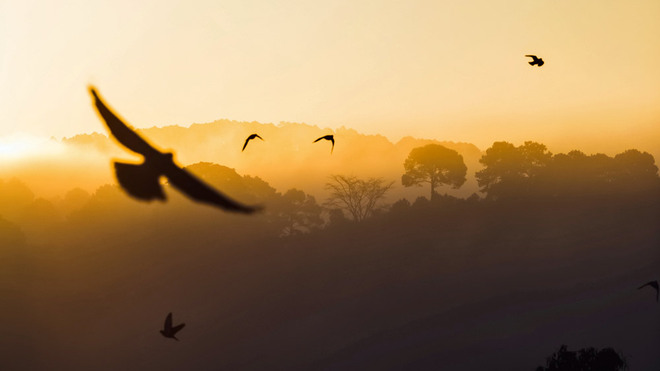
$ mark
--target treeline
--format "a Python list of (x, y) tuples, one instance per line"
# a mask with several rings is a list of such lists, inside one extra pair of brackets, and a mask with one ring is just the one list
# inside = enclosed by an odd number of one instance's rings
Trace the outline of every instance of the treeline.
[(478, 184), (489, 199), (498, 199), (528, 197), (547, 197), (622, 194), (643, 194), (660, 191), (660, 180), (653, 156), (649, 153), (631, 149), (611, 157), (604, 154), (587, 155), (582, 152), (575, 150), (565, 154), (553, 154), (548, 151), (545, 145), (534, 142), (526, 142), (518, 147), (506, 142), (496, 142), (486, 152), (480, 161), (484, 168), (476, 173)]
[(165, 230), (174, 231), (180, 228), (195, 228), (207, 231), (228, 229), (241, 230), (234, 227), (249, 222), (260, 234), (280, 236), (285, 236), (308, 232), (323, 225), (322, 208), (311, 195), (297, 189), (290, 189), (282, 194), (258, 177), (241, 176), (234, 169), (211, 163), (199, 163), (185, 167), (208, 183), (234, 198), (247, 204), (267, 204), (265, 211), (252, 218), (225, 213), (214, 208), (197, 204), (181, 195), (175, 190), (164, 184), (168, 200), (164, 203), (146, 203), (133, 200), (116, 185), (103, 185), (91, 194), (79, 188), (72, 189), (61, 197), (48, 200), (36, 196), (26, 184), (17, 179), (0, 180), (0, 244), (23, 244), (26, 235), (35, 242), (54, 242), (53, 238), (65, 240), (75, 234), (85, 234), (93, 236), (101, 231), (144, 230), (161, 231)]
[[(457, 151), (435, 144), (414, 148), (405, 162), (401, 183), (408, 187), (429, 183), (431, 187), (430, 198), (420, 197), (412, 202), (404, 198), (387, 206), (383, 201), (392, 184), (379, 178), (334, 175), (328, 178), (327, 188), (334, 192), (321, 204), (311, 195), (294, 188), (281, 193), (260, 177), (242, 176), (229, 167), (203, 162), (186, 167), (205, 181), (241, 202), (266, 206), (265, 211), (250, 220), (265, 233), (279, 237), (305, 233), (328, 226), (356, 222), (391, 211), (397, 213), (412, 206), (454, 208), (483, 201), (503, 202), (516, 199), (535, 199), (625, 197), (652, 197), (660, 195), (660, 180), (653, 156), (648, 153), (632, 149), (611, 157), (603, 154), (587, 155), (579, 151), (551, 154), (543, 144), (530, 141), (518, 146), (505, 142), (495, 142), (480, 159), (483, 168), (474, 173), (483, 194), (462, 199), (437, 193), (444, 186), (459, 188), (465, 183), (467, 168), (462, 157)], [(16, 179), (0, 180), (0, 242), (15, 244), (25, 240), (24, 233), (39, 240), (47, 240), (62, 230), (64, 225), (87, 224), (90, 230), (97, 230), (93, 223), (106, 223), (127, 225), (153, 223), (155, 229), (160, 229), (159, 223), (167, 223), (167, 215), (185, 216), (186, 222), (200, 226), (209, 224), (206, 219), (243, 222), (247, 219), (225, 214), (214, 209), (195, 204), (164, 184), (169, 199), (166, 204), (148, 204), (132, 200), (115, 185), (104, 185), (91, 194), (79, 188), (72, 189), (61, 197), (49, 200), (37, 197), (25, 184)]]

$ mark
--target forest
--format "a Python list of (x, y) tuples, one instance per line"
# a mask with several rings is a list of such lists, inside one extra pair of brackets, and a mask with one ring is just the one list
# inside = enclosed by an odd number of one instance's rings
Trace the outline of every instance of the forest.
[[(0, 306), (0, 318), (9, 319), (2, 330), (11, 335), (0, 337), (11, 369), (44, 369), (55, 364), (67, 369), (245, 369), (317, 369), (340, 370), (387, 369), (438, 370), (510, 369), (531, 370), (544, 366), (549, 355), (573, 354), (565, 349), (614, 348), (632, 371), (658, 368), (658, 306), (652, 293), (636, 289), (640, 284), (656, 278), (660, 267), (660, 177), (652, 154), (632, 149), (612, 156), (574, 151), (552, 154), (543, 144), (529, 141), (519, 145), (497, 141), (477, 158), (479, 168), (455, 150), (436, 143), (419, 143), (397, 164), (398, 178), (376, 174), (326, 173), (322, 198), (302, 186), (277, 189), (259, 176), (241, 175), (233, 168), (212, 162), (196, 162), (185, 168), (229, 196), (246, 203), (265, 206), (257, 215), (235, 215), (194, 203), (163, 183), (169, 200), (163, 203), (143, 203), (130, 198), (113, 181), (90, 192), (74, 186), (58, 197), (43, 198), (18, 178), (0, 179), (0, 289), (5, 298)], [(157, 331), (167, 311), (187, 324), (176, 344), (163, 341)], [(478, 188), (468, 195), (451, 193), (463, 187), (472, 178)], [(418, 196), (391, 198), (395, 186)]]

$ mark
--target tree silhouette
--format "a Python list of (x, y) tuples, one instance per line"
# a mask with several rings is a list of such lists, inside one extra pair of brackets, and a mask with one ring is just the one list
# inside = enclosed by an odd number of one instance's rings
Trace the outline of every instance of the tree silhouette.
[(306, 194), (302, 191), (297, 189), (289, 189), (281, 198), (281, 202), (279, 202), (273, 207), (278, 216), (283, 219), (283, 224), (282, 235), (286, 236), (309, 232), (315, 228), (321, 227), (323, 223), (323, 219), (321, 217), (322, 207), (317, 204), (313, 196)]
[(644, 191), (656, 188), (660, 185), (660, 179), (658, 176), (658, 168), (655, 164), (654, 157), (650, 154), (646, 152), (641, 152), (635, 149), (632, 149), (616, 155), (613, 160), (615, 178), (613, 181), (618, 189), (626, 191)]
[(568, 351), (566, 345), (562, 345), (559, 350), (546, 359), (546, 367), (539, 366), (535, 371), (589, 371), (593, 370), (604, 371), (618, 371), (627, 369), (627, 363), (625, 357), (620, 356), (613, 348), (604, 348), (599, 351), (592, 347), (588, 348), (584, 348), (577, 351)]
[(431, 199), (434, 199), (435, 188), (443, 184), (451, 185), (455, 189), (459, 188), (465, 183), (467, 168), (461, 155), (456, 151), (437, 144), (429, 144), (425, 146), (414, 148), (410, 153), (404, 164), (405, 172), (402, 177), (402, 184), (407, 187), (424, 183), (430, 183), (431, 191)]
[(660, 187), (660, 180), (653, 156), (648, 153), (632, 149), (611, 157), (604, 154), (587, 155), (576, 150), (563, 154), (551, 155), (543, 144), (528, 141), (518, 147), (506, 142), (496, 142), (479, 161), (486, 167), (476, 173), (478, 184), (490, 199), (538, 196), (551, 197), (582, 197), (586, 195), (606, 195), (616, 193), (631, 193), (656, 192)]
[(325, 203), (326, 206), (346, 210), (352, 217), (354, 221), (359, 222), (373, 215), (379, 206), (378, 204), (392, 186), (393, 182), (387, 183), (381, 178), (360, 179), (354, 176), (331, 175), (331, 182), (326, 183), (326, 189), (330, 190), (331, 194)]
[(486, 152), (479, 161), (486, 167), (475, 174), (481, 190), (487, 193), (487, 197), (492, 199), (516, 197), (529, 194), (534, 187), (539, 175), (548, 165), (552, 158), (552, 154), (548, 152), (546, 146), (539, 143), (529, 141), (518, 147), (506, 142), (495, 142)]
[(0, 178), (0, 214), (1, 214), (8, 218), (15, 218), (22, 210), (33, 202), (35, 198), (34, 194), (26, 184), (15, 178), (13, 178), (8, 181), (4, 181)]
[(25, 243), (25, 236), (19, 227), (0, 216), (0, 246), (7, 247), (23, 246)]
[(276, 190), (265, 181), (258, 177), (254, 177), (246, 175), (242, 176), (237, 173), (235, 169), (209, 162), (200, 162), (185, 167), (184, 169), (188, 170), (209, 184), (219, 189), (234, 198), (243, 202), (252, 203), (258, 202), (261, 203), (271, 200), (277, 196)]

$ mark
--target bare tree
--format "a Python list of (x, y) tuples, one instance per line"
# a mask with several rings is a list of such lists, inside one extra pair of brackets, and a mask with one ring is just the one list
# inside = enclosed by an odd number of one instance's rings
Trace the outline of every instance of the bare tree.
[(326, 189), (330, 190), (331, 194), (325, 203), (326, 206), (338, 208), (347, 211), (352, 217), (354, 221), (359, 222), (371, 216), (378, 209), (379, 203), (392, 186), (394, 182), (387, 183), (384, 179), (378, 178), (360, 179), (354, 176), (332, 175), (330, 182), (326, 183)]

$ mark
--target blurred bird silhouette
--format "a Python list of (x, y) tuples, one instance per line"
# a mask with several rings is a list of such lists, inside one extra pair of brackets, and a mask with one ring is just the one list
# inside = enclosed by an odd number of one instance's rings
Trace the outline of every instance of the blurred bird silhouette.
[(135, 198), (146, 201), (159, 200), (164, 201), (166, 198), (159, 180), (161, 176), (167, 177), (171, 185), (195, 201), (212, 205), (227, 211), (249, 213), (257, 211), (260, 207), (243, 205), (229, 198), (197, 178), (186, 170), (175, 164), (172, 153), (158, 151), (113, 113), (104, 103), (94, 88), (90, 87), (96, 108), (113, 136), (124, 146), (130, 150), (140, 154), (144, 157), (144, 162), (140, 164), (114, 162), (115, 171), (118, 182), (125, 191)]
[(535, 55), (524, 55), (527, 57), (531, 57), (533, 60), (529, 62), (528, 63), (533, 66), (536, 65), (539, 67), (541, 67), (544, 63), (545, 62), (541, 59), (543, 58), (539, 58)]
[(251, 134), (245, 141), (244, 145), (242, 149), (242, 151), (244, 151), (250, 140), (257, 138), (261, 139), (263, 142), (263, 138), (261, 138), (258, 134), (254, 133), (255, 134)]
[(651, 281), (639, 287), (638, 289), (641, 289), (647, 286), (649, 286), (655, 289), (656, 293), (656, 302), (658, 302), (660, 294), (660, 290), (659, 285), (657, 280), (653, 281)]
[(332, 135), (325, 135), (315, 140), (313, 143), (315, 143), (323, 139), (328, 140), (332, 142), (331, 153), (333, 152), (335, 142), (334, 140), (334, 136)]
[(180, 340), (175, 336), (177, 332), (179, 332), (185, 325), (185, 323), (183, 323), (173, 327), (172, 324), (172, 313), (170, 312), (167, 316), (164, 323), (164, 328), (160, 332), (163, 336), (168, 338), (172, 338), (178, 341)]

